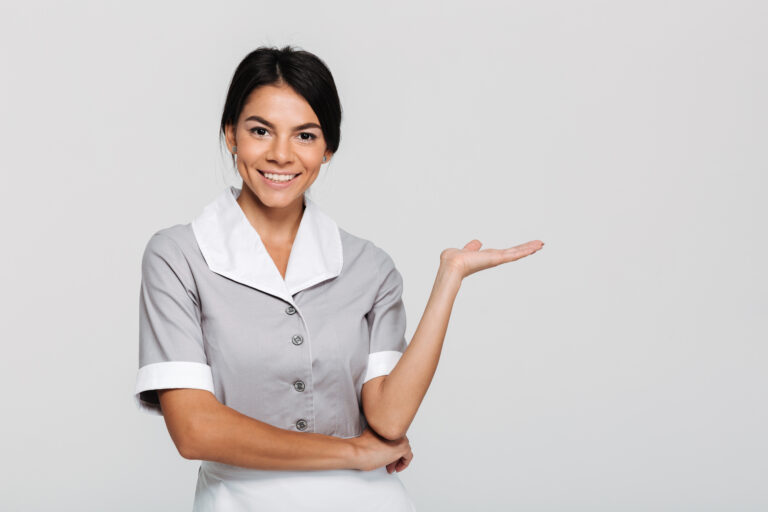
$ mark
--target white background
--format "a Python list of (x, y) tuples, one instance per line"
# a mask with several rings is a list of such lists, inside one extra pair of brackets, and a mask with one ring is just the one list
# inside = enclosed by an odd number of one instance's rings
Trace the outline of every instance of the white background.
[(199, 463), (180, 458), (161, 418), (138, 413), (132, 395), (138, 360), (138, 298), (141, 254), (152, 232), (190, 220), (228, 184), (238, 184), (219, 146), (217, 131), (228, 83), (238, 62), (256, 46), (293, 44), (319, 55), (334, 73), (344, 109), (340, 150), (312, 188), (312, 197), (346, 230), (373, 241), (392, 255), (404, 278), (411, 339), (430, 291), (441, 250), (478, 238), (488, 247), (505, 247), (540, 238), (547, 245), (534, 256), (467, 277), (456, 302), (438, 371), (409, 434), (416, 458), (400, 476), (420, 511), (509, 510), (532, 511), (755, 511), (768, 509), (768, 364), (767, 181), (768, 9), (763, 1), (666, 1), (394, 2), (249, 2), (5, 2), (0, 9), (0, 151), (2, 223), (2, 447), (0, 510), (189, 511)]

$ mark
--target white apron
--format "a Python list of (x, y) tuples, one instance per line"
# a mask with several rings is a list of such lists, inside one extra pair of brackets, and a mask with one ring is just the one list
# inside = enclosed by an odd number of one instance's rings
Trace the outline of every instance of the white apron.
[(415, 508), (397, 474), (388, 474), (385, 467), (370, 471), (351, 470), (287, 471), (250, 469), (209, 461), (201, 461), (194, 501), (193, 512), (348, 512), (415, 512)]

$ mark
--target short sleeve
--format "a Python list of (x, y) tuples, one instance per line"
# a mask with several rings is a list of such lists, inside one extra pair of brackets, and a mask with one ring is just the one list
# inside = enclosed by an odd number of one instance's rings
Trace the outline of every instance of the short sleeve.
[(134, 395), (135, 401), (139, 409), (152, 414), (162, 414), (156, 390), (172, 388), (193, 388), (214, 391), (212, 373), (205, 354), (201, 323), (201, 315), (193, 277), (187, 261), (179, 246), (170, 236), (156, 232), (148, 242), (143, 255), (139, 303), (139, 367)]
[(402, 277), (388, 254), (382, 253), (385, 257), (379, 268), (379, 274), (383, 277), (373, 305), (367, 315), (370, 334), (370, 340), (368, 364), (364, 382), (376, 377), (389, 374), (397, 363), (407, 347), (407, 343), (405, 339), (406, 319), (405, 307), (402, 300), (403, 282)]

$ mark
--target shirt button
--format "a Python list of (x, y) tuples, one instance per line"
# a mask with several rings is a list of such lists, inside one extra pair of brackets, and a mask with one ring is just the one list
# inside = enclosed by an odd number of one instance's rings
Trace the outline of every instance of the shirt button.
[(306, 430), (307, 426), (307, 421), (304, 419), (299, 419), (296, 423), (296, 428), (301, 431), (302, 431)]
[(298, 380), (293, 383), (293, 385), (295, 390), (301, 392), (305, 391), (305, 384), (302, 380)]
[(302, 336), (297, 334), (292, 337), (292, 343), (295, 345), (301, 345), (303, 342), (303, 338)]
[(285, 309), (285, 313), (289, 315), (292, 315), (296, 313), (296, 309), (292, 306), (289, 306)]

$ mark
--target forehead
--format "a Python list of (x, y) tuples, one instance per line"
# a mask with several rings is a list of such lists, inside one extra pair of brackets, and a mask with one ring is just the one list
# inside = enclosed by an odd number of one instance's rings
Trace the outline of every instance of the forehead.
[(246, 100), (240, 118), (245, 119), (251, 115), (258, 115), (275, 124), (296, 125), (311, 122), (319, 123), (317, 116), (305, 98), (298, 94), (294, 89), (287, 85), (263, 85), (253, 90)]

